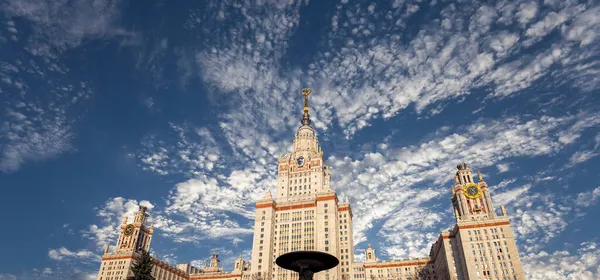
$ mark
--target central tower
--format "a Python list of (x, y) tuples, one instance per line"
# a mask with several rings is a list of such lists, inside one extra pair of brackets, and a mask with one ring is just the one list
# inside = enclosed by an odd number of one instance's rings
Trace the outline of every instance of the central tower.
[(302, 94), (304, 98), (304, 106), (301, 124), (294, 137), (293, 144), (293, 151), (281, 154), (278, 163), (277, 196), (277, 202), (282, 202), (290, 200), (296, 200), (294, 201), (309, 199), (318, 193), (329, 193), (334, 191), (330, 187), (330, 179), (328, 167), (324, 165), (323, 154), (319, 144), (315, 130), (311, 125), (308, 103), (308, 98), (311, 93), (311, 89), (303, 89)]
[(297, 276), (275, 264), (275, 259), (282, 254), (293, 251), (312, 250), (326, 252), (335, 256), (340, 260), (340, 266), (318, 274), (316, 280), (350, 279), (350, 270), (354, 257), (352, 247), (352, 215), (349, 203), (341, 203), (330, 185), (330, 172), (328, 167), (324, 165), (323, 152), (320, 147), (315, 129), (311, 125), (308, 102), (311, 89), (302, 89), (304, 103), (301, 124), (294, 136), (292, 151), (281, 153), (277, 163), (278, 170), (276, 195), (275, 199), (269, 190), (256, 204), (256, 214), (252, 254), (251, 275), (261, 279), (296, 279)]

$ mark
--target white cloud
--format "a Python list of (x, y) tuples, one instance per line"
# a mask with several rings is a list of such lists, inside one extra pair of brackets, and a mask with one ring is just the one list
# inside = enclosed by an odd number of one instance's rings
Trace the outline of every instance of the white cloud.
[(511, 178), (513, 179), (507, 179), (503, 180), (495, 186), (495, 190), (500, 190), (509, 186), (517, 181), (515, 178)]
[[(51, 259), (56, 260), (70, 260), (87, 261), (92, 260), (99, 261), (99, 256), (88, 250), (71, 251), (64, 247), (62, 247), (58, 249), (49, 249), (48, 255)], [(44, 273), (51, 273), (51, 270), (44, 269)]]
[(538, 12), (538, 6), (536, 2), (530, 1), (532, 2), (522, 3), (519, 6), (519, 11), (517, 14), (518, 20), (522, 25), (526, 24), (536, 16)]
[(594, 7), (582, 13), (575, 18), (574, 22), (565, 29), (565, 36), (568, 40), (580, 42), (580, 45), (583, 46), (590, 44), (596, 40), (600, 34), (600, 20), (597, 16), (600, 11), (600, 7)]
[(600, 154), (595, 151), (596, 150), (589, 150), (585, 151), (579, 151), (574, 153), (569, 159), (569, 161), (565, 167), (570, 168), (578, 164), (585, 162), (594, 157)]
[(229, 184), (225, 183), (221, 184), (215, 179), (206, 177), (197, 179), (193, 179), (177, 184), (168, 199), (167, 206), (164, 211), (165, 215), (156, 219), (156, 227), (163, 231), (165, 236), (170, 236), (174, 241), (187, 242), (195, 242), (207, 238), (221, 238), (237, 240), (239, 235), (252, 234), (252, 229), (245, 225), (241, 225), (230, 216), (236, 214), (251, 220), (254, 216), (253, 202), (259, 198), (262, 189), (256, 187), (257, 173), (249, 170), (243, 172), (237, 171), (232, 172), (229, 178)]
[(507, 163), (503, 163), (501, 164), (497, 164), (496, 166), (499, 172), (499, 173), (503, 173), (509, 170), (510, 168), (508, 164)]
[(494, 202), (498, 205), (503, 204), (501, 205), (506, 205), (520, 198), (532, 188), (532, 184), (523, 184), (516, 187), (502, 192), (498, 192), (494, 194)]
[[(541, 20), (533, 24), (525, 31), (525, 35), (532, 38), (538, 39), (548, 34), (554, 29), (564, 23), (576, 14), (580, 13), (585, 8), (582, 6), (576, 6), (578, 7), (564, 9), (558, 12), (550, 12), (544, 16)], [(535, 41), (531, 40), (529, 44)]]
[[(73, 151), (72, 142), (74, 135), (73, 127), (78, 116), (78, 110), (93, 93), (87, 82), (74, 79), (68, 75), (69, 69), (58, 59), (51, 56), (41, 57), (30, 49), (15, 45), (6, 41), (6, 47), (16, 50), (12, 57), (3, 57), (0, 63), (0, 89), (2, 93), (0, 100), (3, 105), (0, 126), (0, 171), (9, 172), (17, 170), (23, 163), (45, 161), (56, 157), (66, 152)], [(7, 5), (3, 5), (1, 9), (24, 13), (29, 9), (43, 9), (44, 5), (39, 2), (10, 1)], [(33, 42), (36, 40), (27, 40)]]
[[(40, 269), (34, 268), (17, 275), (5, 274), (0, 274), (0, 280), (11, 280), (15, 279), (22, 280), (91, 280), (96, 279), (97, 274), (95, 271), (94, 273), (81, 269), (82, 261), (79, 260), (75, 262), (80, 264), (74, 266), (74, 263), (66, 262), (67, 263), (58, 262), (54, 268), (46, 268)], [(88, 265), (96, 267), (92, 270), (97, 271), (97, 263)]]
[(138, 153), (134, 155), (141, 161), (141, 167), (146, 170), (154, 172), (160, 175), (166, 175), (174, 173), (181, 174), (188, 176), (196, 176), (205, 172), (209, 172), (217, 168), (223, 168), (218, 162), (222, 162), (221, 155), (222, 152), (210, 130), (206, 128), (195, 128), (189, 124), (185, 124), (178, 125), (169, 123), (170, 132), (167, 136), (163, 135), (159, 141), (156, 140), (157, 135), (148, 135), (142, 142), (142, 147)]
[(507, 203), (508, 215), (512, 217), (513, 229), (521, 242), (523, 248), (522, 253), (528, 254), (538, 252), (551, 240), (555, 238), (566, 229), (569, 223), (582, 217), (587, 213), (589, 207), (594, 206), (600, 193), (600, 188), (572, 195), (558, 195), (554, 192), (549, 192), (544, 190), (540, 192), (533, 192), (529, 190), (526, 192), (518, 192), (519, 187), (515, 189), (507, 191), (499, 196), (508, 196), (512, 198)]
[(593, 190), (588, 192), (585, 192), (578, 194), (575, 203), (584, 207), (589, 207), (595, 205), (598, 200), (600, 196), (600, 187), (598, 187)]
[[(3, 98), (6, 106), (5, 117), (0, 124), (0, 171), (9, 172), (17, 170), (21, 165), (27, 162), (37, 162), (47, 160), (74, 149), (71, 143), (74, 136), (72, 128), (73, 120), (69, 119), (72, 115), (70, 111), (75, 108), (83, 101), (90, 97), (93, 91), (84, 83), (76, 84), (67, 83), (57, 86), (50, 82), (39, 85), (30, 85), (20, 90), (13, 85), (4, 89)], [(0, 75), (18, 76), (22, 78), (43, 79), (44, 73), (32, 75), (31, 70), (40, 66), (21, 65), (17, 69), (9, 68), (0, 68)], [(50, 97), (43, 97), (38, 95), (38, 91), (46, 91), (50, 91)]]
[[(15, 52), (9, 57), (3, 57), (0, 66), (0, 79), (3, 83), (0, 89), (2, 96), (0, 100), (4, 106), (0, 124), (0, 171), (11, 172), (20, 168), (24, 163), (45, 161), (76, 149), (72, 145), (75, 134), (73, 127), (81, 113), (79, 106), (92, 95), (93, 90), (89, 88), (86, 81), (72, 77), (61, 56), (65, 51), (78, 47), (85, 40), (116, 37), (129, 38), (136, 36), (117, 26), (120, 5), (119, 1), (101, 1), (85, 0), (67, 1), (31, 0), (29, 1), (8, 1), (1, 6), (0, 10), (8, 19), (19, 18), (21, 23), (17, 24), (12, 20), (8, 20), (9, 31), (12, 35), (12, 41), (0, 40), (4, 48), (11, 48)], [(27, 26), (27, 33), (21, 31), (20, 25)]]
[(42, 274), (45, 275), (51, 275), (53, 272), (51, 268), (45, 268), (42, 270)]
[(552, 252), (542, 251), (534, 253), (524, 254), (522, 257), (524, 270), (528, 279), (537, 280), (537, 279), (554, 280), (570, 279), (587, 280), (597, 279), (600, 274), (600, 258), (599, 260), (600, 250), (597, 244), (592, 242), (585, 242), (580, 245), (576, 252), (571, 252), (567, 250), (559, 250)]
[(94, 1), (90, 0), (64, 1), (31, 0), (33, 1), (10, 1), (0, 9), (10, 17), (19, 17), (32, 23), (32, 33), (28, 49), (32, 54), (54, 57), (56, 51), (61, 52), (80, 45), (86, 39), (107, 38), (115, 36), (130, 37), (134, 35), (125, 31), (116, 25), (119, 15), (119, 1)]
[[(528, 49), (528, 45), (542, 37), (585, 10), (587, 6), (559, 6), (556, 12), (541, 11), (534, 1), (521, 1), (514, 4), (499, 3), (495, 6), (445, 4), (435, 21), (419, 26), (422, 30), (409, 39), (399, 36), (373, 37), (374, 31), (393, 33), (402, 29), (403, 24), (392, 24), (376, 19), (382, 17), (403, 17), (401, 10), (408, 10), (412, 3), (394, 3), (395, 10), (375, 9), (364, 6), (339, 5), (332, 19), (332, 31), (328, 36), (330, 48), (318, 54), (306, 69), (283, 69), (278, 60), (286, 54), (288, 41), (297, 26), (299, 5), (290, 2), (268, 13), (268, 18), (281, 18), (290, 23), (276, 28), (265, 23), (267, 18), (257, 18), (270, 3), (257, 7), (248, 8), (246, 19), (256, 24), (240, 24), (226, 27), (233, 35), (215, 42), (212, 49), (198, 54), (196, 60), (203, 71), (202, 78), (220, 92), (237, 101), (231, 103), (232, 108), (241, 108), (243, 112), (228, 114), (222, 126), (231, 139), (242, 131), (253, 131), (265, 124), (274, 131), (289, 130), (293, 122), (281, 122), (281, 117), (290, 121), (289, 104), (298, 104), (294, 94), (300, 90), (300, 83), (312, 85), (316, 94), (311, 99), (320, 130), (325, 130), (336, 117), (348, 137), (370, 124), (374, 119), (392, 117), (413, 103), (419, 113), (439, 102), (470, 94), (477, 88), (492, 86), (492, 97), (502, 97), (517, 93), (550, 74), (553, 65), (560, 63), (565, 70), (552, 73), (565, 79), (554, 78), (556, 84), (578, 79), (578, 75), (589, 73), (588, 69), (564, 63), (577, 57), (567, 34), (536, 50)], [(571, 34), (586, 34), (589, 39), (594, 34), (595, 24), (590, 20), (582, 20)], [(508, 22), (515, 14), (522, 26), (517, 30), (499, 25), (491, 28), (493, 20), (499, 18)], [(258, 118), (247, 120), (248, 113), (258, 114)], [(431, 113), (440, 112), (439, 106), (432, 106)], [(437, 22), (441, 22), (446, 28), (437, 28)], [(513, 54), (520, 59), (505, 59)], [(521, 42), (520, 36), (528, 37), (526, 42)], [(276, 114), (276, 118), (262, 118)], [(584, 14), (593, 14), (591, 9)], [(264, 38), (255, 42), (255, 37)], [(257, 129), (262, 133), (269, 130)]]
[(2, 273), (1, 275), (0, 273), (0, 280), (17, 280), (17, 277), (14, 275), (10, 274), (6, 274)]

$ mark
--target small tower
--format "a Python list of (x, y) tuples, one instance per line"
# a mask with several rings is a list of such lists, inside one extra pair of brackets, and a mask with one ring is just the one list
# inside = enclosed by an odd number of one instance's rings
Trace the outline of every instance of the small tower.
[(367, 263), (376, 262), (377, 261), (375, 249), (372, 248), (370, 243), (369, 245), (368, 243), (368, 247), (365, 251), (365, 263)]
[(234, 272), (240, 272), (244, 271), (244, 262), (241, 254), (238, 259), (235, 262), (234, 268)]
[(218, 272), (220, 271), (219, 267), (220, 261), (218, 258), (218, 254), (212, 254), (212, 258), (211, 256), (209, 267), (205, 267), (204, 271), (207, 272)]

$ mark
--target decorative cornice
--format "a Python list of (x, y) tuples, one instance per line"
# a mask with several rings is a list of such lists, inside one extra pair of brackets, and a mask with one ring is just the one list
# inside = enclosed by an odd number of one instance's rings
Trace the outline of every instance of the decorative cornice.
[(466, 229), (477, 228), (493, 226), (510, 225), (510, 222), (508, 221), (502, 221), (498, 222), (488, 222), (472, 224), (464, 225), (457, 225), (458, 229)]

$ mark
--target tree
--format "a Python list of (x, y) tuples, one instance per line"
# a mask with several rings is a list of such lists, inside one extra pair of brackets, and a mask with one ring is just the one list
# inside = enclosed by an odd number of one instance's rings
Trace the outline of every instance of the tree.
[(151, 255), (146, 251), (142, 251), (140, 259), (132, 268), (133, 276), (127, 278), (127, 280), (156, 280), (152, 275), (153, 263), (153, 259)]

